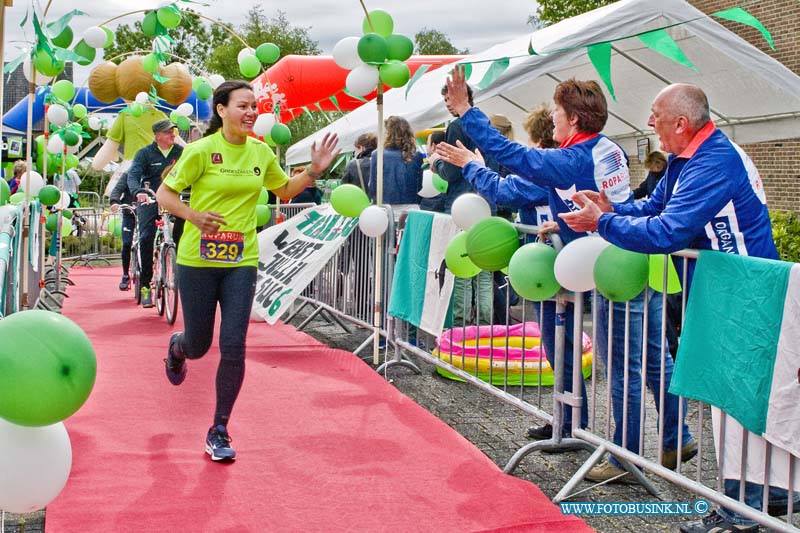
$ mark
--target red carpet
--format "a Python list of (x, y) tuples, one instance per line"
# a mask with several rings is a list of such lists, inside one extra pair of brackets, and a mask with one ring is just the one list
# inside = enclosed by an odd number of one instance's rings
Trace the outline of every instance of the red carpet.
[(248, 341), (247, 375), (229, 427), (239, 459), (230, 465), (212, 463), (204, 452), (204, 437), (214, 412), (214, 377), (219, 355), (216, 344), (204, 359), (190, 362), (186, 383), (173, 388), (165, 379), (162, 361), (171, 327), (153, 311), (135, 307), (131, 293), (117, 291), (119, 268), (76, 269), (63, 313), (77, 322), (91, 338), (98, 355), (98, 381), (86, 405), (65, 423), (72, 439), (74, 462), (71, 477), (63, 493), (46, 509), (47, 532), (136, 532), (411, 531), (549, 531), (589, 531), (582, 519), (563, 515), (534, 484), (506, 475), (468, 441), (390, 385), (354, 354), (329, 348), (288, 326), (251, 323)]

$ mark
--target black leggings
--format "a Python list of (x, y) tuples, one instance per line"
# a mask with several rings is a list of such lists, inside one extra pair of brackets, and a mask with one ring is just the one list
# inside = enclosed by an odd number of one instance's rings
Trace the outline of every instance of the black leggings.
[(216, 377), (216, 405), (214, 424), (227, 426), (233, 407), (242, 385), (245, 369), (245, 354), (246, 338), (256, 282), (256, 267), (193, 267), (177, 265), (176, 272), (183, 314), (185, 330), (178, 340), (177, 350), (189, 359), (198, 359), (208, 352), (213, 339), (217, 302), (221, 311), (221, 322), (219, 338), (221, 358)]

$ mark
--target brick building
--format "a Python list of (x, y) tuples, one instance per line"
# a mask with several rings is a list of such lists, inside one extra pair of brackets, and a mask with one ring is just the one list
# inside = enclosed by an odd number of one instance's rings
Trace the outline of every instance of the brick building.
[[(776, 51), (771, 50), (758, 30), (741, 24), (714, 19), (764, 52), (781, 62), (796, 74), (800, 74), (800, 3), (796, 0), (764, 0), (746, 4), (745, 9), (760, 20), (772, 34)], [(770, 209), (790, 210), (800, 213), (800, 138), (741, 145), (750, 156), (758, 169), (763, 180)], [(730, 0), (688, 0), (691, 4), (708, 14), (740, 5)], [(644, 170), (637, 164), (632, 170), (634, 175), (640, 179), (644, 178)]]

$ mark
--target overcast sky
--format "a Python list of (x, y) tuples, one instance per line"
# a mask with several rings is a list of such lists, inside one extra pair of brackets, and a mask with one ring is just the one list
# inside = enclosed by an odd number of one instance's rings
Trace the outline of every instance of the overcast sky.
[[(364, 0), (368, 9), (384, 9), (392, 15), (395, 23), (395, 33), (402, 33), (413, 39), (413, 35), (423, 27), (444, 32), (457, 48), (477, 52), (531, 31), (531, 27), (526, 25), (527, 17), (535, 12), (537, 3), (517, 0), (381, 0)], [(324, 53), (329, 54), (337, 41), (343, 37), (361, 34), (362, 9), (359, 0), (294, 0), (286, 2), (276, 2), (253, 0), (205, 0), (206, 6), (182, 2), (178, 4), (199, 11), (208, 17), (238, 26), (243, 23), (248, 10), (258, 2), (262, 6), (266, 16), (271, 17), (279, 10), (283, 10), (292, 25), (309, 28), (310, 37), (318, 42)], [(73, 8), (83, 11), (88, 15), (75, 17), (71, 25), (78, 36), (87, 28), (134, 10), (155, 8), (170, 2), (154, 0), (54, 0), (46, 19), (49, 23)], [(14, 41), (32, 40), (33, 34), (29, 19), (24, 30), (19, 26), (31, 4), (31, 0), (14, 0), (14, 7), (6, 8), (5, 25), (5, 60), (16, 57), (22, 44)], [(144, 13), (137, 13), (113, 21), (109, 25), (112, 29), (119, 24), (131, 24), (142, 17)]]

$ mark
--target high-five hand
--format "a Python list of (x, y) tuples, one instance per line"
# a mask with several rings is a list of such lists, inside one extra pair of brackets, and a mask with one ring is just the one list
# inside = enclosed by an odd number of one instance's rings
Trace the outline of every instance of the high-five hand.
[(468, 163), (472, 161), (476, 162), (481, 166), (485, 167), (485, 161), (478, 148), (473, 152), (466, 148), (460, 140), (456, 140), (457, 146), (453, 146), (447, 143), (439, 143), (436, 148), (436, 152), (440, 155), (443, 160), (454, 165), (462, 168)]

